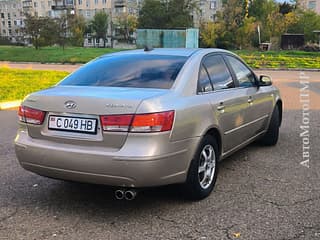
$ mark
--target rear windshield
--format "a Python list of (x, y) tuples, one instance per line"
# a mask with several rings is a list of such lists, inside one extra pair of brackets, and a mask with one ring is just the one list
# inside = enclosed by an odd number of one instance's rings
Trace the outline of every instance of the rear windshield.
[(167, 89), (171, 88), (179, 72), (186, 61), (188, 57), (180, 56), (154, 55), (138, 54), (127, 54), (124, 55), (104, 57), (96, 60), (84, 66), (64, 79), (59, 85), (87, 86), (120, 87), (149, 88)]

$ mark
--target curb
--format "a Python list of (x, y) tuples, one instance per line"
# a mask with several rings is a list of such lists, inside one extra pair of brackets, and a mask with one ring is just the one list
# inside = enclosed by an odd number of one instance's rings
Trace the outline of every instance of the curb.
[(253, 68), (254, 71), (287, 71), (291, 72), (295, 71), (300, 72), (304, 71), (305, 72), (320, 72), (320, 69), (312, 69), (296, 68)]
[(20, 100), (16, 100), (18, 101), (2, 102), (0, 104), (0, 111), (3, 110), (11, 109), (19, 107), (22, 101)]

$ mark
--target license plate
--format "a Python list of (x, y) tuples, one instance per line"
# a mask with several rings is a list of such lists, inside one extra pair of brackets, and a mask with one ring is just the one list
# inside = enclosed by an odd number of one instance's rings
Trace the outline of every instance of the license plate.
[(50, 115), (49, 117), (49, 121), (48, 128), (52, 130), (56, 130), (67, 131), (83, 133), (95, 134), (97, 129), (97, 119), (89, 118), (70, 117), (58, 116)]

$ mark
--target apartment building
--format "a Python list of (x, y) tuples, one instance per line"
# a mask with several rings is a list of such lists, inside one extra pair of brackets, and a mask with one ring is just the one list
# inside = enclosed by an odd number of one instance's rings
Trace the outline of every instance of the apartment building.
[(0, 17), (1, 21), (0, 26), (0, 36), (8, 38), (10, 41), (15, 42), (19, 41), (23, 34), (20, 30), (23, 25), (23, 16), (21, 0), (9, 0), (3, 1), (4, 0), (0, 1)]
[(216, 19), (217, 12), (221, 10), (222, 8), (222, 0), (199, 0), (198, 5), (198, 9), (196, 9), (196, 11), (194, 15), (194, 20), (195, 26), (200, 26), (198, 25), (202, 22), (206, 22), (215, 21)]
[(68, 11), (74, 11), (74, 5), (73, 0), (23, 0), (21, 1), (22, 5), (22, 9), (24, 14), (28, 14), (33, 16), (44, 17), (58, 17), (62, 14), (67, 12)]
[[(23, 25), (23, 21), (25, 14), (42, 17), (58, 17), (65, 13), (82, 15), (88, 21), (92, 19), (96, 12), (101, 11), (105, 11), (111, 17), (113, 22), (116, 23), (119, 16), (124, 15), (124, 14), (138, 16), (144, 0), (0, 0), (0, 15), (1, 19), (0, 28), (0, 37), (6, 37), (15, 42), (22, 34), (20, 30)], [(198, 8), (195, 10), (193, 15), (195, 26), (199, 26), (201, 22), (214, 21), (217, 13), (222, 7), (222, 0), (197, 0)]]
[(104, 11), (109, 14), (110, 14), (112, 4), (112, 0), (74, 0), (75, 14), (77, 14), (81, 15), (87, 20), (88, 20), (92, 19), (96, 12), (100, 11)]
[(305, 9), (307, 9), (315, 11), (316, 13), (320, 14), (320, 0), (299, 0), (298, 2), (299, 6)]

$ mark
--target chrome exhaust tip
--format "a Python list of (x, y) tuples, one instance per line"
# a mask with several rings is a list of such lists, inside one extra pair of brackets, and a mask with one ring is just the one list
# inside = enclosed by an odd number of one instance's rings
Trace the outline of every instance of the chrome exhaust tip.
[(120, 190), (116, 190), (115, 193), (115, 197), (117, 200), (121, 200), (124, 199), (125, 195), (125, 192), (124, 191), (119, 189)]
[(134, 200), (136, 198), (137, 194), (138, 193), (134, 190), (127, 190), (126, 192), (125, 190), (124, 197), (125, 199), (129, 201)]

